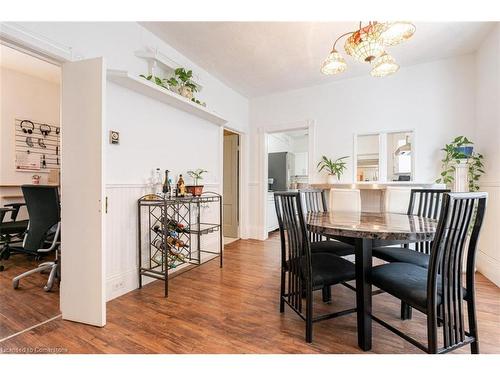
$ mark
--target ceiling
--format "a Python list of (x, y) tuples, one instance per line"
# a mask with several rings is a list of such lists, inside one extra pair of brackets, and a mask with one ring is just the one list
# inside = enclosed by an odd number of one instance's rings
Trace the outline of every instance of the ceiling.
[[(261, 96), (274, 92), (295, 89), (360, 76), (369, 76), (369, 66), (355, 61), (343, 52), (343, 41), (338, 49), (346, 58), (349, 67), (344, 73), (334, 76), (326, 76), (320, 73), (320, 65), (331, 49), (333, 43), (338, 36), (354, 29), (359, 21), (354, 22), (145, 22), (141, 24), (198, 65), (231, 87), (247, 97)], [(390, 48), (390, 53), (403, 68), (407, 66), (474, 52), (492, 27), (494, 23), (469, 22), (424, 23), (415, 22), (417, 30), (413, 37), (405, 43)]]
[(44, 61), (27, 54), (1, 44), (0, 45), (0, 66), (12, 70), (42, 79), (50, 82), (59, 84), (60, 80), (60, 68), (57, 66)]

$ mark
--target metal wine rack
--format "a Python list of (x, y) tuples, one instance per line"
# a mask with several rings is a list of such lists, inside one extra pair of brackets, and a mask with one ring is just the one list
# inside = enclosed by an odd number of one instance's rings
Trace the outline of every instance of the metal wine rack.
[[(219, 256), (220, 268), (223, 264), (223, 242), (221, 226), (222, 210), (222, 195), (212, 192), (205, 192), (200, 196), (178, 197), (170, 198), (157, 195), (148, 195), (141, 197), (138, 202), (139, 288), (143, 286), (143, 275), (165, 281), (165, 297), (168, 297), (168, 283), (169, 271), (184, 265), (192, 265), (189, 269), (198, 266), (204, 262), (203, 255), (209, 255)], [(219, 251), (213, 251), (202, 248), (201, 236), (218, 231), (218, 243)], [(218, 218), (215, 223), (202, 221), (202, 208), (211, 204), (218, 204)]]

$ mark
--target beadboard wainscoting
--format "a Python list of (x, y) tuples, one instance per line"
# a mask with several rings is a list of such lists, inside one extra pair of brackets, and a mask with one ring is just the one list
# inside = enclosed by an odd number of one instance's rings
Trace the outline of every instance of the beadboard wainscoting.
[[(106, 220), (106, 300), (111, 300), (138, 288), (138, 242), (137, 199), (148, 193), (146, 184), (106, 184), (106, 194), (108, 201)], [(202, 247), (211, 250), (215, 250), (218, 243), (218, 232), (202, 237)], [(218, 219), (218, 212), (211, 212), (216, 210), (202, 208), (202, 217), (208, 221)], [(220, 188), (220, 183), (204, 183), (205, 190), (219, 192)], [(143, 283), (146, 284), (155, 280), (144, 276)], [(180, 267), (170, 271), (171, 275), (183, 268)], [(194, 240), (192, 245), (197, 246)]]
[(486, 182), (480, 184), (480, 191), (484, 191), (488, 193), (488, 200), (484, 223), (480, 237), (478, 247), (479, 249), (477, 257), (477, 269), (487, 278), (500, 287), (500, 244), (498, 240), (498, 234), (500, 226), (500, 181), (495, 182)]

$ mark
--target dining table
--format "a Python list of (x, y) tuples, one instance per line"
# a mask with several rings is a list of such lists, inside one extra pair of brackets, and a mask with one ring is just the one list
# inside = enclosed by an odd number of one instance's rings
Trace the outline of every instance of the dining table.
[(320, 234), (326, 237), (352, 244), (355, 248), (355, 267), (356, 277), (355, 282), (358, 346), (364, 351), (371, 351), (372, 341), (372, 288), (370, 277), (372, 266), (372, 248), (381, 246), (398, 245), (433, 240), (437, 227), (437, 220), (413, 215), (384, 212), (379, 213), (354, 211), (350, 212), (333, 212), (311, 212), (307, 214), (307, 226), (309, 231)]

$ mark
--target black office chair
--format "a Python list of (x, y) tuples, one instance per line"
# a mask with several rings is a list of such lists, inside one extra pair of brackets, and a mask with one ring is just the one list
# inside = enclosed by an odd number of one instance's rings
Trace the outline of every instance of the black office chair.
[[(478, 239), (483, 221), (486, 207), (487, 193), (446, 193), (443, 197), (442, 211), (430, 254), (429, 268), (425, 268), (414, 264), (397, 262), (382, 265), (372, 268), (371, 279), (373, 285), (389, 293), (427, 315), (427, 346), (410, 337), (372, 314), (374, 320), (427, 353), (445, 353), (471, 343), (471, 350), (473, 354), (479, 353), (479, 348), (475, 304), (475, 263)], [(463, 284), (462, 267), (464, 255), (466, 259), (465, 289)], [(465, 300), (467, 304), (468, 330), (467, 332), (464, 321), (465, 312), (463, 306)], [(442, 328), (442, 340), (443, 346), (439, 349), (438, 327)]]
[[(17, 220), (20, 209), (26, 203), (10, 203), (12, 204), (7, 204), (0, 208), (0, 261), (9, 259), (11, 252), (11, 244), (20, 243), (28, 226), (28, 220)], [(3, 264), (0, 264), (0, 272), (4, 270)], [(6, 220), (7, 213), (10, 213), (10, 220)]]
[[(355, 271), (354, 264), (338, 256), (327, 253), (311, 253), (311, 245), (307, 231), (302, 206), (300, 192), (276, 192), (274, 196), (279, 226), (281, 243), (281, 260), (280, 312), (284, 312), (285, 303), (300, 316), (306, 323), (306, 342), (312, 342), (312, 323), (356, 312), (356, 308), (313, 317), (313, 290), (321, 290), (326, 286), (330, 286), (355, 279)], [(305, 303), (302, 299), (305, 291)]]
[[(337, 240), (333, 240), (318, 233), (313, 232), (309, 232), (309, 236), (311, 244), (311, 251), (313, 254), (318, 253), (330, 253), (339, 256), (345, 256), (354, 254), (354, 246)], [(328, 212), (328, 206), (324, 190), (316, 189), (304, 189), (299, 190), (304, 212)], [(325, 286), (323, 293), (323, 302), (327, 303), (331, 303), (331, 286)]]
[(23, 185), (22, 189), (30, 219), (28, 228), (23, 241), (22, 247), (12, 248), (16, 251), (37, 256), (45, 253), (54, 252), (56, 260), (42, 263), (35, 269), (26, 272), (13, 278), (13, 287), (17, 290), (21, 279), (35, 273), (49, 271), (49, 275), (47, 283), (44, 287), (44, 291), (50, 291), (55, 280), (60, 278), (60, 271), (58, 259), (58, 251), (60, 244), (60, 232), (61, 228), (60, 217), (60, 204), (58, 188), (53, 186), (33, 185)]
[[(373, 256), (388, 262), (399, 262), (415, 264), (421, 267), (427, 268), (429, 263), (432, 241), (423, 241), (414, 244), (415, 249), (410, 249), (406, 243), (403, 248), (399, 247), (380, 247), (374, 248), (372, 252)], [(409, 215), (415, 215), (423, 217), (435, 219), (437, 220), (440, 214), (444, 194), (451, 191), (447, 189), (412, 189), (407, 213)], [(411, 319), (412, 313), (410, 307), (402, 303), (401, 306), (401, 320)]]

